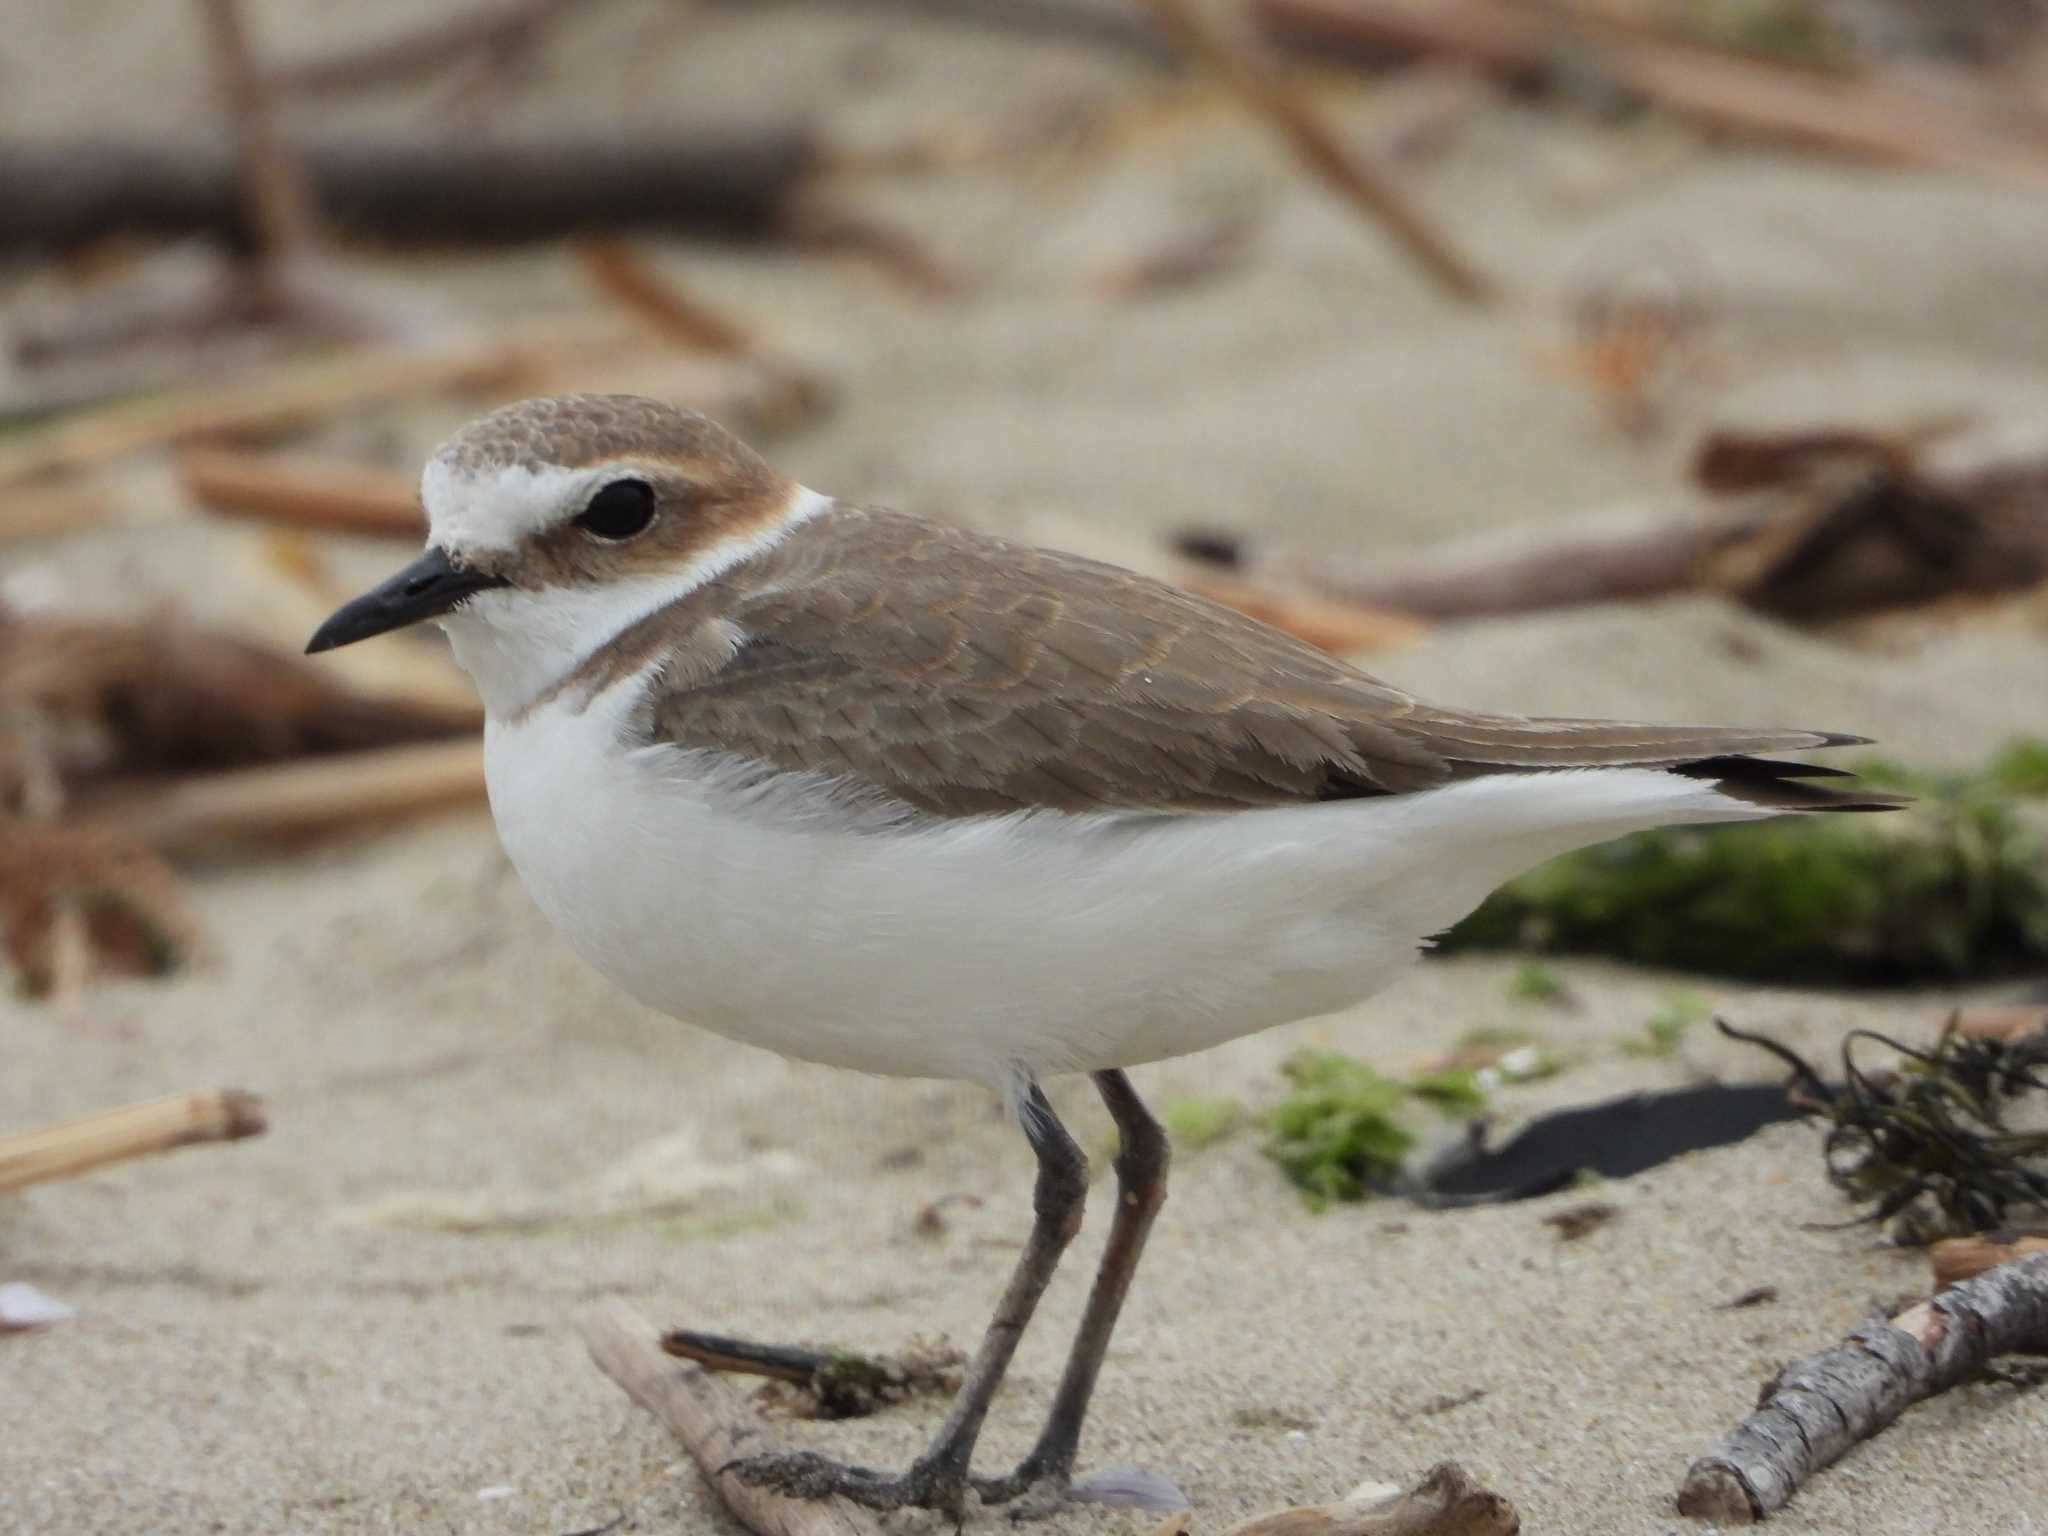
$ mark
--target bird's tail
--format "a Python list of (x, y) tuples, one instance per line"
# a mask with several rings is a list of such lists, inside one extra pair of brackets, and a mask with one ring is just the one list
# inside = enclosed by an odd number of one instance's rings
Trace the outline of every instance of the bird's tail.
[[(1812, 764), (1726, 754), (1677, 764), (1668, 771), (1690, 778), (1708, 781), (1723, 795), (1736, 802), (1775, 812), (1835, 811), (1881, 811), (1899, 809), (1912, 803), (1912, 797), (1870, 788), (1855, 781), (1854, 775), (1844, 770)], [(1851, 780), (1849, 784), (1823, 785), (1806, 782), (1818, 778)]]
[(1837, 769), (1725, 754), (1659, 766), (1594, 767), (1498, 772), (1461, 779), (1426, 793), (1355, 803), (1378, 823), (1372, 884), (1399, 891), (1428, 934), (1444, 931), (1465, 916), (1499, 885), (1551, 858), (1623, 835), (1660, 826), (1761, 820), (1786, 813), (1895, 810), (1911, 798), (1859, 786), (1807, 782), (1851, 778)]

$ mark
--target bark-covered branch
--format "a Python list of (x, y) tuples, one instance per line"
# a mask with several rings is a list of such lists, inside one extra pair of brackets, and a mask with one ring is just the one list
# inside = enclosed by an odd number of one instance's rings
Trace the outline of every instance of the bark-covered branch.
[(1680, 1513), (1725, 1524), (1752, 1523), (1785, 1506), (1808, 1478), (1881, 1430), (1914, 1403), (1957, 1385), (2002, 1354), (2048, 1349), (2048, 1254), (2039, 1254), (1986, 1272), (1888, 1320), (1875, 1318), (1853, 1331), (1842, 1345), (1787, 1367), (1765, 1388), (1757, 1410), (1689, 1470), (1676, 1502)]

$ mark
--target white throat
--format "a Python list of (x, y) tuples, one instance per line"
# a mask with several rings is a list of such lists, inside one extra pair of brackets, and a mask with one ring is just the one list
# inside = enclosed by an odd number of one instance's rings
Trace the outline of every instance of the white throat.
[(798, 485), (781, 517), (763, 529), (713, 545), (683, 566), (640, 577), (579, 587), (497, 588), (478, 593), (440, 620), (457, 660), (472, 677), (489, 717), (512, 719), (628, 628), (714, 579), (747, 558), (773, 547), (793, 528), (831, 505), (833, 499)]

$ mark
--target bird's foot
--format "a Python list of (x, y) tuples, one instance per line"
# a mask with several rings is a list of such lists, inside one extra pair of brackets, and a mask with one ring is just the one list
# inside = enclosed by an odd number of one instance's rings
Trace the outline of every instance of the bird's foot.
[(1043, 1519), (1057, 1512), (1067, 1503), (1071, 1482), (1071, 1468), (1041, 1465), (1034, 1458), (1028, 1458), (1011, 1472), (1003, 1477), (973, 1478), (972, 1485), (985, 1506), (1006, 1505), (1009, 1519), (1020, 1522)]
[(1019, 1522), (1045, 1518), (1078, 1503), (1156, 1512), (1176, 1512), (1192, 1507), (1186, 1495), (1172, 1479), (1131, 1465), (1103, 1468), (1076, 1482), (1072, 1476), (1070, 1464), (1049, 1462), (1029, 1457), (1012, 1473), (1002, 1478), (975, 1478), (970, 1483), (985, 1506), (1005, 1506), (1009, 1519)]
[(820, 1500), (837, 1496), (881, 1512), (911, 1507), (934, 1510), (958, 1519), (964, 1514), (965, 1473), (922, 1458), (899, 1476), (841, 1463), (814, 1452), (764, 1454), (741, 1458), (720, 1467), (720, 1476), (729, 1473), (750, 1485), (766, 1488), (792, 1498)]

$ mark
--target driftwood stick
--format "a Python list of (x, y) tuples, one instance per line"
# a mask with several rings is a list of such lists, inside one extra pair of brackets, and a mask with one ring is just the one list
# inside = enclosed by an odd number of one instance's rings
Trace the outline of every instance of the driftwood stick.
[(1253, 0), (1255, 14), (1286, 44), (1325, 56), (1360, 51), (1378, 64), (1392, 51), (1448, 55), (1500, 76), (1524, 79), (1552, 68), (1565, 41), (1584, 46), (1609, 77), (1672, 110), (1715, 126), (1762, 134), (1879, 162), (1971, 172), (2048, 186), (2048, 125), (2037, 119), (2017, 129), (2010, 116), (1976, 111), (1877, 73), (1845, 77), (1671, 40), (1583, 12), (1561, 17), (1550, 8), (1496, 0)]
[(285, 456), (235, 448), (191, 447), (178, 454), (176, 468), (185, 497), (211, 512), (304, 529), (418, 540), (425, 528), (413, 478), (351, 463)]
[(1200, 0), (1146, 0), (1174, 39), (1208, 66), (1283, 137), (1306, 168), (1364, 216), (1384, 227), (1449, 295), (1467, 303), (1483, 304), (1494, 297), (1494, 284), (1382, 174), (1358, 157), (1263, 57), (1256, 37), (1230, 37), (1221, 19), (1204, 12)]
[(79, 823), (172, 854), (189, 854), (224, 843), (302, 836), (479, 801), (484, 793), (481, 745), (470, 739), (308, 758), (279, 765), (188, 777), (146, 790), (110, 791), (96, 799), (81, 794), (76, 805)]
[(711, 1372), (663, 1353), (659, 1330), (624, 1303), (616, 1301), (582, 1316), (578, 1329), (594, 1363), (638, 1404), (656, 1417), (683, 1444), (734, 1516), (759, 1536), (879, 1536), (880, 1528), (866, 1513), (843, 1499), (817, 1500), (791, 1498), (719, 1470), (741, 1456), (774, 1453), (780, 1449), (765, 1426)]
[(245, 381), (166, 396), (125, 401), (71, 415), (14, 435), (0, 445), (0, 486), (85, 467), (132, 453), (199, 438), (284, 429), (391, 396), (461, 387), (481, 387), (512, 374), (525, 359), (520, 349), (493, 340), (439, 348), (399, 347), (361, 351), (268, 369)]
[(1764, 1389), (1758, 1409), (1708, 1454), (1693, 1463), (1677, 1496), (1679, 1513), (1724, 1524), (1748, 1524), (1782, 1508), (1809, 1477), (1882, 1429), (1914, 1403), (1952, 1388), (2002, 1353), (2048, 1350), (2048, 1252), (1994, 1268), (1890, 1319), (1874, 1318), (1852, 1332), (1845, 1344), (1787, 1367)]
[[(26, 731), (39, 721), (59, 787), (75, 792), (128, 775), (158, 775), (236, 769), (314, 754), (344, 753), (473, 735), (483, 720), (472, 689), (440, 682), (454, 666), (423, 647), (390, 645), (400, 665), (353, 671), (305, 661), (297, 654), (312, 626), (341, 600), (319, 603), (309, 623), (290, 620), (289, 650), (165, 615), (129, 619), (65, 617), (52, 612), (0, 617), (0, 693), (15, 729), (0, 739), (13, 773), (36, 761), (19, 750)], [(45, 815), (54, 823), (63, 807), (52, 805)], [(416, 680), (433, 667), (433, 681)]]
[(1490, 536), (1411, 560), (1362, 562), (1282, 547), (1240, 545), (1198, 536), (1182, 541), (1185, 551), (1222, 559), (1237, 577), (1256, 586), (1298, 587), (1331, 602), (1434, 619), (1458, 619), (1660, 595), (1696, 586), (1703, 560), (1711, 547), (1756, 525), (1754, 517), (1717, 518), (1704, 514), (1609, 528), (1591, 528), (1535, 545), (1525, 538), (1503, 541)]
[[(728, 127), (630, 140), (569, 137), (411, 140), (307, 136), (292, 141), (326, 231), (336, 238), (386, 243), (472, 246), (549, 240), (581, 231), (656, 231), (753, 240), (778, 237), (799, 193), (826, 165), (824, 146), (806, 122), (780, 121), (749, 129)], [(119, 233), (163, 237), (208, 236), (248, 247), (253, 237), (239, 192), (235, 158), (214, 142), (93, 140), (0, 144), (0, 251), (59, 251)]]
[(1936, 1288), (1946, 1289), (1970, 1280), (2000, 1265), (2038, 1253), (2048, 1253), (2048, 1230), (2014, 1230), (1939, 1240), (1930, 1245), (1929, 1252)]
[(47, 537), (77, 532), (114, 520), (122, 511), (119, 499), (100, 487), (84, 483), (66, 483), (33, 490), (12, 492), (0, 501), (0, 541)]
[(1673, 514), (1625, 522), (1606, 517), (1543, 532), (1480, 536), (1413, 559), (1363, 562), (1308, 549), (1250, 544), (1193, 532), (1181, 537), (1180, 550), (1255, 586), (1299, 589), (1336, 602), (1439, 619), (1467, 618), (1656, 596), (1694, 588), (1720, 592), (1753, 609), (1798, 622), (1817, 622), (1922, 603), (1953, 594), (2011, 592), (2048, 578), (2048, 456), (2038, 444), (2001, 444), (1992, 458), (1981, 448), (1942, 466), (1915, 467), (1910, 440), (1841, 431), (1750, 442), (1724, 437), (1702, 465), (1701, 481), (1720, 489), (1755, 483), (1743, 496), (1722, 495)]
[(577, 243), (576, 256), (585, 273), (598, 289), (646, 322), (657, 334), (681, 347), (735, 357), (755, 350), (755, 338), (744, 328), (660, 273), (622, 242), (610, 237), (589, 237)]
[(603, 322), (543, 323), (526, 330), (428, 345), (392, 345), (355, 349), (265, 369), (237, 381), (175, 394), (114, 403), (12, 434), (0, 443), (0, 487), (84, 467), (134, 453), (200, 439), (289, 429), (398, 396), (447, 390), (503, 388), (568, 355), (616, 353), (631, 344), (630, 330), (608, 316)]
[(758, 414), (768, 426), (791, 425), (810, 419), (828, 402), (831, 392), (828, 382), (808, 367), (764, 345), (749, 327), (725, 314), (615, 238), (595, 237), (578, 242), (577, 256), (585, 272), (598, 289), (644, 323), (647, 329), (680, 349), (746, 364), (758, 377)]
[(258, 68), (240, 0), (198, 0), (213, 59), (216, 88), (234, 127), (241, 189), (259, 272), (274, 283), (278, 264), (304, 256), (315, 244), (316, 210), (303, 171), (277, 124), (271, 89)]
[(0, 1193), (12, 1192), (33, 1184), (78, 1175), (109, 1164), (196, 1143), (239, 1139), (262, 1133), (267, 1123), (261, 1098), (242, 1089), (171, 1095), (85, 1116), (32, 1130), (0, 1137)]

